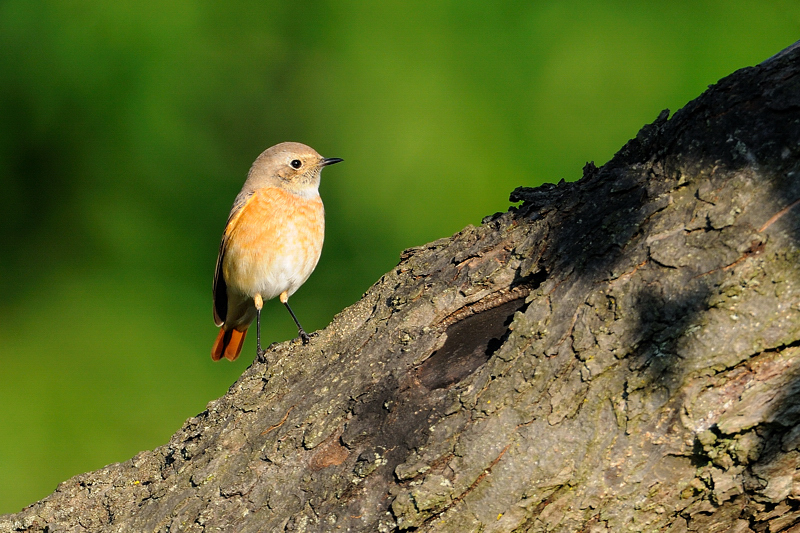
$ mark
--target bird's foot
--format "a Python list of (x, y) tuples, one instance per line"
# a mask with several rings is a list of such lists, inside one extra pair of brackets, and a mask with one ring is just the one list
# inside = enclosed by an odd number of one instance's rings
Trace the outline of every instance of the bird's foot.
[(262, 348), (259, 346), (257, 349), (257, 361), (260, 363), (266, 363), (267, 361), (266, 355), (266, 351)]
[(301, 340), (303, 345), (307, 345), (310, 341), (310, 337), (304, 330), (300, 329), (299, 332), (299, 337)]

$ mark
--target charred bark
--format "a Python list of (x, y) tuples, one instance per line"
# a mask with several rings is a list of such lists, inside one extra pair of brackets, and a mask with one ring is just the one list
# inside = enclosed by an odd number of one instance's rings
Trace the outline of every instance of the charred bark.
[(0, 520), (1, 531), (615, 531), (800, 531), (800, 189), (800, 46), (796, 45), (756, 67), (743, 69), (720, 81), (669, 119), (665, 111), (601, 168), (588, 164), (580, 181), (513, 191), (512, 200), (521, 204), (450, 237), (404, 252), (398, 266), (379, 280), (359, 302), (341, 313), (306, 346), (291, 341), (270, 347), (267, 364), (254, 363), (226, 394), (184, 425), (165, 446), (62, 483), (51, 496)]

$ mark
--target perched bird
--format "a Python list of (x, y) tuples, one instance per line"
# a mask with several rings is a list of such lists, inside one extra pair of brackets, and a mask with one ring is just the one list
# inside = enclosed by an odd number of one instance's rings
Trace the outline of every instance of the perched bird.
[(263, 301), (278, 296), (296, 322), (303, 344), (310, 340), (288, 303), (288, 299), (308, 278), (318, 263), (324, 239), (324, 208), (318, 191), (322, 168), (340, 162), (341, 158), (324, 158), (307, 145), (286, 141), (261, 152), (252, 166), (242, 189), (235, 199), (222, 236), (213, 283), (213, 312), (215, 324), (221, 328), (212, 349), (212, 359), (216, 361), (224, 357), (232, 361), (240, 354), (247, 330), (253, 320), (257, 319), (257, 354), (260, 360), (264, 355), (260, 341), (260, 317)]

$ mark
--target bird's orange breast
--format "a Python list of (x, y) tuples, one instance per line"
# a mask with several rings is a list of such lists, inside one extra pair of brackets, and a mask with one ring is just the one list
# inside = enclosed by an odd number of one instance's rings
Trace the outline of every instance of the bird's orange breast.
[(324, 238), (324, 208), (318, 193), (307, 198), (278, 188), (270, 187), (257, 190), (241, 209), (231, 219), (225, 231), (226, 241), (223, 263), (223, 274), (229, 289), (249, 297), (260, 293), (264, 299), (273, 298), (283, 292), (294, 293), (310, 275), (319, 260)]

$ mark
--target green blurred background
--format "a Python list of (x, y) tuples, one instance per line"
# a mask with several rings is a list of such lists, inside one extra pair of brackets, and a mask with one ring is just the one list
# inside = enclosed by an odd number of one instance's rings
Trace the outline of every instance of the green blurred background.
[[(211, 282), (221, 229), (251, 162), (264, 148), (286, 139), (308, 143), (327, 157), (343, 157), (346, 162), (324, 171), (321, 190), (327, 209), (328, 232), (322, 259), (314, 275), (293, 298), (293, 306), (309, 332), (323, 327), (398, 261), (401, 250), (448, 235), (508, 206), (508, 193), (516, 186), (577, 179), (586, 160), (601, 164), (665, 107), (675, 111), (724, 75), (759, 62), (800, 38), (800, 4), (794, 1), (578, 2), (225, 2), (175, 1), (170, 3), (0, 0), (0, 512), (13, 512), (51, 492), (61, 480), (164, 444), (181, 423), (226, 391), (254, 357), (252, 334), (239, 361), (213, 364), (208, 354), (216, 333), (211, 316)], [(276, 301), (265, 306), (266, 343), (296, 336), (290, 317)]]

